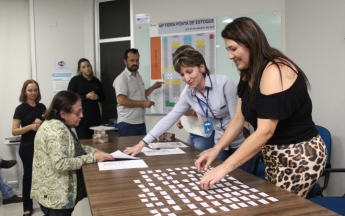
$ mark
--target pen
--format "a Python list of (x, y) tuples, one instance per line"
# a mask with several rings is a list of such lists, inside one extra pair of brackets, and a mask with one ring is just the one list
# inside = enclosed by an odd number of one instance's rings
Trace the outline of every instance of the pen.
[[(147, 100), (149, 100), (147, 96), (146, 99)], [(154, 106), (155, 106), (154, 102), (153, 105)]]

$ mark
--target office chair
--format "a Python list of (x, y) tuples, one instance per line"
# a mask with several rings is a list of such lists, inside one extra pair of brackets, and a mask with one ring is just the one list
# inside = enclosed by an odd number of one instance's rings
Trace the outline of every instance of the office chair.
[(266, 180), (265, 177), (265, 164), (263, 160), (263, 156), (261, 152), (260, 152), (256, 160), (253, 174), (258, 177), (264, 180)]
[[(331, 161), (330, 163), (331, 157), (331, 135), (329, 131), (325, 128), (321, 126), (316, 125), (316, 127), (320, 135), (324, 141), (326, 146), (328, 155), (327, 158), (326, 169), (329, 168), (331, 168)], [(320, 196), (323, 197), (322, 192), (327, 188), (329, 180), (330, 174), (330, 172), (325, 173), (325, 171), (321, 176), (320, 178), (323, 178), (324, 180), (323, 184), (321, 185), (317, 182), (314, 186), (313, 188), (308, 195), (308, 198)]]
[[(343, 196), (339, 197), (317, 197), (309, 198), (309, 200), (332, 211), (333, 211), (341, 215), (345, 215), (345, 193)], [(332, 169), (325, 169), (324, 172), (326, 174), (335, 173), (339, 173), (344, 172), (345, 174), (345, 168), (334, 168)]]

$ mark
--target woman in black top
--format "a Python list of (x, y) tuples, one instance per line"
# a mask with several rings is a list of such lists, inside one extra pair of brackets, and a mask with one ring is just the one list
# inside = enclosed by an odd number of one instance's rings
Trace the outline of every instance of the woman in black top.
[(195, 163), (199, 171), (207, 168), (216, 157), (218, 153), (232, 142), (242, 130), (244, 121), (250, 122), (256, 130), (244, 142), (237, 151), (222, 164), (206, 173), (200, 182), (202, 188), (207, 189), (211, 187), (227, 174), (251, 158), (261, 149), (266, 166), (265, 177), (270, 182), (301, 197), (306, 197), (319, 178), (324, 169), (326, 163), (327, 151), (326, 147), (316, 128), (312, 118), (312, 103), (308, 93), (309, 82), (303, 71), (291, 60), (282, 53), (269, 45), (264, 34), (258, 25), (251, 18), (241, 17), (228, 24), (222, 32), (229, 58), (234, 61), (240, 73), (240, 80), (238, 86), (239, 99), (235, 116), (231, 121), (221, 139), (210, 151), (203, 153)]
[(42, 116), (46, 110), (45, 104), (39, 103), (41, 96), (38, 83), (34, 80), (26, 80), (23, 85), (20, 96), (19, 101), (23, 104), (21, 104), (16, 108), (13, 119), (12, 134), (16, 136), (21, 134), (21, 141), (19, 150), (19, 154), (21, 158), (23, 165), (23, 185), (22, 190), (24, 215), (31, 215), (33, 208), (33, 203), (30, 197), (31, 184), (32, 176), (32, 166), (34, 150), (34, 139), (37, 131), (43, 121), (44, 120)]
[(78, 61), (78, 75), (73, 77), (69, 83), (68, 90), (72, 91), (78, 94), (82, 98), (83, 116), (84, 116), (81, 120), (79, 126), (75, 127), (77, 134), (79, 139), (83, 139), (92, 138), (93, 131), (88, 128), (100, 125), (102, 121), (98, 102), (105, 102), (105, 97), (101, 83), (95, 76), (94, 78), (92, 67), (88, 59), (83, 58)]

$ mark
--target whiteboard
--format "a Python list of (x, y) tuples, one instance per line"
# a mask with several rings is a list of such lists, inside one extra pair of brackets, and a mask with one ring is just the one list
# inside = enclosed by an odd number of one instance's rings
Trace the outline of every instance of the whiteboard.
[[(282, 50), (282, 23), (281, 25), (282, 15), (280, 11), (274, 11), (272, 12), (250, 14), (230, 15), (228, 16), (216, 17), (216, 35), (215, 39), (216, 45), (216, 53), (215, 55), (216, 63), (215, 67), (216, 73), (223, 74), (229, 77), (237, 84), (239, 80), (239, 72), (233, 62), (229, 60), (227, 52), (224, 45), (224, 41), (220, 33), (227, 24), (224, 20), (233, 19), (244, 16), (252, 18), (261, 27), (267, 38), (271, 46), (280, 50)], [(143, 24), (139, 25), (136, 25), (135, 38), (135, 47), (139, 48), (140, 56), (140, 68), (141, 74), (147, 74), (147, 76), (143, 76), (144, 83), (146, 88), (152, 85), (156, 80), (152, 80), (149, 75), (151, 70), (150, 47), (150, 24)], [(146, 113), (163, 113), (163, 109), (158, 109), (163, 107), (163, 96), (164, 92), (162, 90), (152, 93), (151, 100), (156, 100), (155, 102), (158, 106), (151, 109), (146, 109)]]

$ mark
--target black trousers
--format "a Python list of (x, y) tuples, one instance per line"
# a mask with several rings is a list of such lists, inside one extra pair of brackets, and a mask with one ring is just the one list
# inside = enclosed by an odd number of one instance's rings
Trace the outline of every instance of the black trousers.
[(71, 216), (74, 209), (75, 208), (69, 209), (50, 209), (43, 206), (44, 205), (39, 204), (42, 211), (45, 215), (46, 216)]
[[(74, 211), (74, 208), (68, 209), (51, 209), (44, 206), (39, 203), (41, 209), (45, 216), (71, 216), (73, 211)], [(77, 188), (77, 194), (76, 201), (75, 205), (84, 198), (88, 197), (87, 196), (86, 189), (84, 184), (83, 179), (79, 179), (78, 185)], [(81, 172), (81, 170), (78, 171)]]
[(22, 161), (24, 174), (23, 172), (22, 192), (23, 202), (23, 210), (32, 212), (33, 210), (33, 202), (31, 198), (30, 197), (31, 186), (32, 178), (32, 169), (34, 150), (34, 142), (32, 141), (23, 141), (25, 142), (21, 142), (19, 149), (19, 154)]
[(94, 134), (94, 131), (89, 129), (89, 126), (84, 126), (78, 125), (80, 126), (75, 127), (76, 132), (78, 137), (78, 139), (91, 139), (93, 134)]

